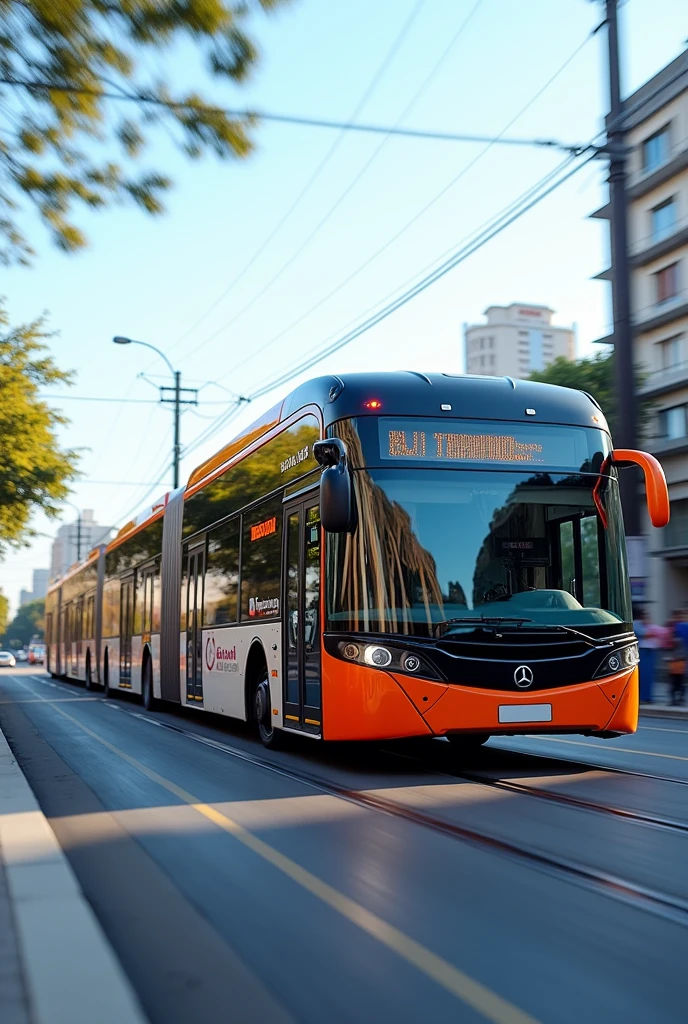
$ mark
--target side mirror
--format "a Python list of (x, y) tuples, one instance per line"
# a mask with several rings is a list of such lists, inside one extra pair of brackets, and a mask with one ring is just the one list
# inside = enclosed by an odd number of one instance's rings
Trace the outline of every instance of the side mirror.
[(320, 510), (321, 524), (325, 531), (333, 533), (344, 533), (349, 531), (353, 521), (351, 476), (348, 469), (346, 447), (339, 438), (316, 441), (313, 447), (314, 458), (323, 468), (320, 486)]
[(645, 480), (647, 505), (652, 525), (659, 528), (667, 525), (670, 518), (670, 506), (668, 489), (664, 472), (662, 466), (656, 458), (650, 454), (640, 451), (624, 449), (614, 449), (612, 456), (615, 464), (625, 463), (634, 463), (643, 469)]

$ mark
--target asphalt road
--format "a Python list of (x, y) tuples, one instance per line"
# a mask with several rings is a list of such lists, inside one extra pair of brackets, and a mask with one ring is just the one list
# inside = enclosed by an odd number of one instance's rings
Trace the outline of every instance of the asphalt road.
[(634, 736), (606, 742), (575, 737), (492, 740), (480, 755), (465, 761), (445, 742), (323, 748), (309, 740), (280, 753), (266, 752), (243, 726), (189, 711), (146, 712), (130, 698), (108, 700), (25, 669), (0, 674), (0, 723), (153, 1024), (255, 1022), (479, 1021), (519, 1024), (531, 1022), (686, 1022), (688, 1008), (688, 722), (652, 719)]

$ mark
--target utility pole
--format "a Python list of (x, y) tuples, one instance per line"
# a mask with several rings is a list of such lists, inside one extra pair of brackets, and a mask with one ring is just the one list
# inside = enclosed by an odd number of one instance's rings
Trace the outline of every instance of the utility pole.
[[(181, 405), (198, 405), (197, 389), (181, 388), (181, 371), (175, 371), (166, 355), (161, 350), (146, 342), (134, 340), (124, 336), (116, 336), (112, 339), (115, 344), (122, 345), (136, 344), (150, 349), (158, 354), (165, 362), (174, 380), (174, 387), (159, 387), (161, 403), (174, 403), (173, 475), (173, 486), (175, 491), (179, 485), (179, 467), (181, 456), (180, 431)], [(182, 393), (192, 395), (188, 400), (181, 397)], [(164, 395), (172, 391), (173, 397), (169, 398)]]
[[(174, 371), (174, 387), (160, 387), (161, 403), (174, 403), (174, 430), (173, 453), (173, 485), (175, 490), (179, 485), (179, 466), (181, 455), (180, 432), (180, 417), (182, 405), (198, 405), (197, 389), (181, 388), (181, 371)], [(192, 398), (186, 399), (181, 398), (182, 393), (194, 395)], [(166, 392), (172, 392), (174, 397), (168, 398), (164, 397)]]
[[(618, 420), (615, 432), (615, 443), (620, 448), (636, 449), (637, 445), (637, 419), (630, 296), (630, 269), (628, 251), (625, 133), (621, 95), (617, 8), (619, 0), (605, 0), (608, 49), (610, 108), (605, 149), (609, 159), (610, 225), (612, 268), (611, 276), (614, 329), (614, 355), (616, 386), (618, 401)], [(620, 473), (620, 489), (627, 537), (638, 537), (641, 532), (636, 471), (624, 468)]]

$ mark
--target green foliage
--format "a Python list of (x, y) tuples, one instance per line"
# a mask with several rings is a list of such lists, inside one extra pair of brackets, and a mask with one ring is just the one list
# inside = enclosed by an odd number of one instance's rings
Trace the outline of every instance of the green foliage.
[(71, 381), (71, 375), (58, 369), (46, 352), (44, 341), (52, 336), (45, 331), (45, 319), (41, 318), (29, 324), (11, 328), (4, 306), (0, 300), (0, 557), (10, 545), (14, 547), (26, 542), (35, 535), (29, 526), (30, 515), (38, 509), (51, 516), (58, 514), (59, 502), (68, 495), (68, 483), (76, 474), (76, 453), (61, 449), (56, 439), (56, 428), (66, 421), (39, 398), (39, 389), (43, 386)]
[[(208, 150), (221, 157), (246, 157), (251, 150), (249, 131), (255, 119), (228, 115), (196, 93), (173, 95), (164, 81), (154, 78), (163, 64), (188, 60), (189, 41), (210, 74), (237, 83), (245, 82), (257, 60), (257, 50), (244, 28), (257, 10), (274, 8), (283, 0), (0, 0), (0, 235), (6, 242), (0, 249), (0, 262), (27, 262), (33, 251), (17, 224), (16, 212), (22, 197), (31, 200), (59, 247), (68, 252), (83, 248), (87, 239), (71, 220), (72, 206), (80, 203), (95, 210), (115, 201), (131, 201), (152, 214), (162, 212), (162, 194), (170, 185), (169, 179), (156, 171), (136, 174), (132, 164), (140, 157), (148, 129), (161, 123), (185, 153), (196, 158)], [(99, 149), (108, 154), (100, 163), (91, 158)], [(119, 149), (126, 166), (110, 159)]]
[[(559, 356), (547, 369), (532, 374), (530, 379), (584, 391), (593, 396), (599, 404), (606, 416), (613, 436), (617, 420), (617, 406), (614, 361), (614, 355), (601, 353), (592, 358), (584, 358), (573, 362)], [(650, 412), (649, 403), (638, 403), (639, 427), (642, 432), (647, 424)], [(636, 374), (636, 386), (643, 385), (644, 374)]]
[(32, 640), (43, 641), (44, 633), (45, 600), (41, 599), (29, 603), (19, 608), (14, 618), (6, 630), (4, 640), (7, 645), (15, 649), (28, 645)]
[(7, 597), (0, 591), (0, 637), (3, 636), (6, 629), (9, 611), (9, 602)]

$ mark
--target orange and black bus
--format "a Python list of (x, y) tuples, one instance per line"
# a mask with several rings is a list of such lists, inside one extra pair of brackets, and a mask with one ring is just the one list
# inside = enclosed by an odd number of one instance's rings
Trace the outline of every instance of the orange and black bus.
[(670, 517), (666, 481), (657, 460), (641, 452), (614, 450), (603, 412), (588, 394), (543, 384), (497, 378), (397, 372), (322, 377), (306, 383), (192, 473), (186, 486), (164, 496), (50, 590), (47, 601), (48, 669), (53, 674), (139, 694), (149, 709), (160, 699), (255, 722), (264, 744), (276, 744), (286, 731), (333, 741), (441, 735), (475, 746), (491, 735), (544, 732), (612, 736), (635, 731), (638, 712), (637, 647), (634, 635), (618, 474), (630, 462), (643, 466), (650, 521), (661, 527)]

